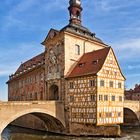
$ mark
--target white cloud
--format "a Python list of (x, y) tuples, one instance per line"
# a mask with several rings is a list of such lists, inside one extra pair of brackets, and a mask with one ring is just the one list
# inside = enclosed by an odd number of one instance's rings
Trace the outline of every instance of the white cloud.
[[(132, 74), (128, 74), (127, 77), (128, 78), (133, 78), (131, 77), (136, 78), (140, 77), (140, 73), (136, 73)], [(131, 81), (131, 80), (132, 79), (128, 80)], [(140, 80), (139, 81), (140, 83)]]
[(26, 60), (30, 59), (35, 56), (44, 51), (44, 48), (39, 46), (40, 47), (36, 47), (36, 44), (34, 43), (20, 43), (20, 44), (13, 46), (11, 46), (11, 49), (6, 49), (0, 48), (0, 77), (3, 76), (7, 76), (13, 73), (14, 73), (21, 63), (21, 62), (25, 62)]
[(8, 28), (14, 26), (23, 28), (24, 26), (24, 29), (27, 25), (26, 23), (25, 25), (24, 19), (21, 18), (22, 15), (23, 17), (22, 13), (26, 14), (26, 11), (31, 8), (35, 3), (36, 5), (36, 1), (38, 0), (21, 0), (21, 1), (13, 6), (12, 9), (9, 10), (7, 15), (6, 15), (4, 19), (5, 23), (4, 25), (4, 29), (7, 29), (8, 31)]
[(137, 4), (140, 4), (139, 2), (140, 2), (139, 0), (135, 0), (131, 1), (125, 0), (121, 1), (123, 0), (96, 0), (94, 1), (96, 8), (96, 9), (100, 9), (100, 11), (108, 12), (112, 11), (125, 10), (125, 8), (127, 8), (131, 6), (131, 7)]
[(7, 76), (7, 79), (9, 74), (10, 76), (13, 72), (13, 70), (17, 68), (16, 66), (14, 67), (5, 67), (4, 69), (0, 69), (0, 77)]
[(68, 3), (67, 1), (61, 0), (51, 0), (50, 3), (50, 4), (45, 0), (22, 0), (16, 4), (15, 5), (12, 9), (10, 9), (8, 13), (5, 17), (4, 22), (5, 20), (4, 25), (4, 29), (6, 28), (8, 31), (8, 28), (13, 26), (18, 27), (24, 29), (28, 28), (27, 29), (29, 30), (31, 28), (39, 28), (39, 29), (42, 27), (35, 25), (31, 25), (27, 23), (26, 23), (24, 18), (22, 18), (22, 16), (25, 17), (27, 15), (28, 17), (29, 13), (31, 17), (37, 16), (35, 14), (35, 13), (30, 11), (30, 10), (34, 10), (36, 11), (36, 14), (41, 13), (45, 11), (46, 12), (47, 10), (47, 13), (45, 14), (52, 13), (51, 11), (59, 10), (62, 9), (60, 10), (66, 9), (66, 3)]
[(129, 70), (140, 69), (140, 64), (138, 65), (128, 65), (128, 68)]
[(140, 58), (140, 38), (138, 38), (132, 39), (128, 38), (125, 40), (120, 41), (122, 42), (117, 42), (112, 45), (114, 46), (116, 51), (119, 55), (118, 55), (120, 59), (136, 60), (136, 59)]

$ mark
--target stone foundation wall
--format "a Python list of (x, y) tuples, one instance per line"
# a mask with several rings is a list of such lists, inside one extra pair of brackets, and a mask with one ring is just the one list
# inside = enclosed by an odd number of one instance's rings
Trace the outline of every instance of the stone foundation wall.
[(96, 126), (89, 124), (83, 124), (74, 123), (70, 124), (70, 133), (73, 135), (79, 135), (77, 136), (82, 135), (88, 136), (86, 135), (93, 136), (116, 136), (114, 137), (122, 135), (121, 134), (120, 127), (119, 125), (105, 126)]

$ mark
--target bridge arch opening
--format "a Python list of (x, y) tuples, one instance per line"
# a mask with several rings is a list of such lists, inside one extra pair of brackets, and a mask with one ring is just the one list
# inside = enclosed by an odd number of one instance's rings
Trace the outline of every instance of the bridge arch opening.
[(50, 86), (49, 91), (49, 99), (52, 100), (59, 100), (59, 89), (57, 85), (54, 84)]
[[(44, 124), (44, 128), (43, 130), (50, 132), (59, 133), (61, 132), (62, 134), (65, 130), (65, 126), (64, 122), (63, 122), (54, 116), (50, 113), (45, 112), (45, 110), (39, 111), (34, 111), (26, 110), (26, 114), (24, 110), (24, 112), (19, 112), (21, 113), (15, 114), (16, 115), (10, 117), (1, 127), (1, 131), (0, 133), (2, 134), (6, 127), (14, 122), (16, 122), (16, 120), (20, 121), (20, 118), (23, 118), (28, 116), (28, 115), (36, 117), (39, 120)], [(27, 123), (29, 123), (31, 122), (28, 120), (29, 122), (25, 122)]]
[(137, 114), (132, 110), (128, 108), (124, 108), (124, 124), (132, 125), (136, 125), (139, 124), (139, 120)]

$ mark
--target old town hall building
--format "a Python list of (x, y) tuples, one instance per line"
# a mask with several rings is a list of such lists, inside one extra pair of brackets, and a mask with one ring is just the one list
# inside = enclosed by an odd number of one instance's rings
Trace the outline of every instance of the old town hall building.
[(115, 124), (119, 124), (123, 123), (123, 110), (124, 88), (124, 84), (125, 78), (122, 73), (118, 62), (114, 52), (112, 48), (104, 43), (98, 38), (95, 35), (82, 25), (81, 15), (82, 9), (80, 0), (70, 0), (70, 5), (68, 9), (70, 14), (69, 24), (60, 30), (51, 29), (42, 44), (45, 48), (45, 51), (37, 56), (21, 64), (17, 70), (14, 74), (10, 76), (8, 83), (8, 95), (9, 101), (26, 101), (49, 100), (54, 100), (62, 102), (64, 105), (66, 117), (67, 122), (71, 132), (80, 131), (84, 129), (77, 129), (83, 127), (90, 125), (91, 126), (102, 126)]

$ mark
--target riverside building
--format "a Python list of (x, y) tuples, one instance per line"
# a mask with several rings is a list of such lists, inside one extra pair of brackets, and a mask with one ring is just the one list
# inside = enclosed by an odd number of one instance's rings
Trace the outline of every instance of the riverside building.
[(11, 75), (9, 81), (7, 82), (8, 86), (8, 95), (9, 101), (36, 101), (41, 100), (48, 101), (53, 100), (62, 102), (64, 105), (66, 122), (69, 133), (86, 134), (96, 133), (103, 134), (102, 129), (105, 128), (108, 132), (112, 133), (116, 132), (116, 128), (113, 128), (114, 125), (123, 123), (123, 112), (124, 90), (124, 85), (125, 77), (124, 77), (114, 52), (112, 47), (108, 46), (100, 39), (95, 36), (95, 34), (82, 25), (82, 8), (80, 0), (70, 0), (68, 9), (70, 16), (69, 24), (63, 28), (59, 30), (54, 29), (50, 29), (49, 33), (45, 39), (41, 44), (44, 45), (45, 51), (41, 54), (21, 64), (15, 73)]

